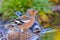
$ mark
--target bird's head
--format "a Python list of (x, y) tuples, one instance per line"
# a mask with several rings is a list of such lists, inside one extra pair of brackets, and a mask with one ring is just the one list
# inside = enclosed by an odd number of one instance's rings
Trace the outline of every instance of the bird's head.
[(28, 9), (26, 13), (26, 14), (30, 14), (28, 15), (35, 17), (38, 12), (37, 10), (33, 9)]

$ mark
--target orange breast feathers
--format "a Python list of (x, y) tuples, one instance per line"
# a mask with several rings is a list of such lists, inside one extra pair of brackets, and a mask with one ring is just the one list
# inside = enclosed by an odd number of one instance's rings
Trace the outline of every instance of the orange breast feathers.
[(18, 25), (18, 28), (21, 29), (29, 29), (33, 24), (35, 20), (35, 18), (31, 18), (30, 21), (22, 25)]

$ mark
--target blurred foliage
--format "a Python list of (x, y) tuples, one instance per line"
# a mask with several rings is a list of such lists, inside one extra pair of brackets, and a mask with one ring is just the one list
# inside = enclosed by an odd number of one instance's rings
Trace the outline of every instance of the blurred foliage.
[(45, 28), (51, 27), (54, 22), (56, 15), (57, 14), (55, 14), (51, 11), (50, 10), (45, 13), (44, 11), (40, 11), (38, 16), (38, 20), (42, 27), (43, 26)]
[(41, 35), (41, 40), (60, 40), (60, 29), (55, 29), (58, 31), (47, 33), (45, 33), (42, 37)]
[(60, 5), (60, 0), (50, 0), (50, 2), (52, 2), (56, 5)]
[[(3, 0), (1, 12), (5, 13), (4, 14), (3, 18), (4, 17), (6, 16), (9, 15), (9, 19), (17, 18), (16, 17), (16, 15), (14, 13), (17, 11), (21, 11), (24, 15), (26, 11), (26, 10), (30, 8), (34, 8), (38, 10), (39, 11), (43, 10), (45, 12), (49, 11), (50, 9), (51, 11), (51, 8), (53, 4), (54, 3), (49, 2), (49, 0)], [(7, 15), (5, 15), (6, 13)], [(39, 15), (39, 14), (38, 13), (38, 15)]]
[(43, 35), (42, 37), (41, 35), (41, 40), (60, 40), (60, 29), (54, 29), (54, 31), (52, 32), (48, 32)]
[(59, 31), (55, 32), (54, 40), (60, 40), (60, 33), (60, 29), (56, 29), (59, 30)]
[(44, 36), (41, 36), (41, 40), (53, 40), (54, 38), (54, 33), (56, 32), (51, 32), (49, 33), (45, 33)]

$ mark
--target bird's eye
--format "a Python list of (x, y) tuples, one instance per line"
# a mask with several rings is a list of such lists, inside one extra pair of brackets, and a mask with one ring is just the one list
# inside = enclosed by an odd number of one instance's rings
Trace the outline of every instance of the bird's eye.
[(33, 12), (35, 12), (34, 9)]

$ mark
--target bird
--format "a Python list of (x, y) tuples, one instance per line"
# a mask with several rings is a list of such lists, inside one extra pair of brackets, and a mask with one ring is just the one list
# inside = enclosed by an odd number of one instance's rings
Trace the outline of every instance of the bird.
[[(31, 28), (30, 29), (30, 30), (35, 32), (38, 33), (41, 31), (40, 28), (40, 27), (37, 20), (36, 21), (37, 16), (35, 19), (35, 21)], [(15, 23), (19, 25), (23, 24), (24, 22), (18, 19), (16, 19)], [(16, 12), (16, 15), (19, 17), (23, 16), (22, 15), (22, 13), (20, 12)]]
[[(13, 25), (14, 23), (17, 24), (17, 28), (21, 30), (22, 31), (26, 29), (30, 29), (28, 28), (32, 27), (33, 23), (34, 24), (36, 13), (37, 15), (38, 11), (34, 9), (28, 9), (26, 12), (26, 14), (21, 16), (16, 19), (15, 19), (12, 21), (11, 21)], [(21, 14), (21, 13), (20, 12), (20, 14)]]
[[(18, 28), (21, 30), (30, 29), (28, 28), (32, 27), (33, 24), (35, 20), (35, 17), (38, 12), (37, 10), (33, 9), (28, 9), (25, 15), (21, 16), (13, 21), (20, 23), (20, 25), (18, 25)], [(17, 22), (17, 20), (18, 20), (18, 21)]]

